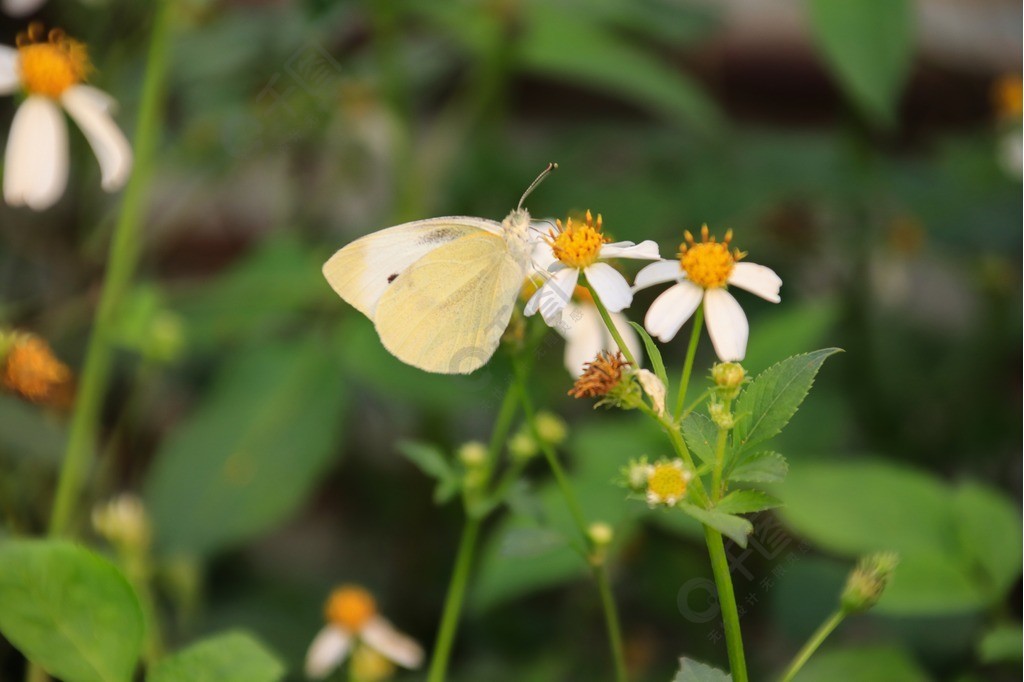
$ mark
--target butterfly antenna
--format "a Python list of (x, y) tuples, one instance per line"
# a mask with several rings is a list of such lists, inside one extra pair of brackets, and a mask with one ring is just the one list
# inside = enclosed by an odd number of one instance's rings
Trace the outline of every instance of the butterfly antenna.
[(521, 210), (522, 206), (526, 199), (539, 184), (554, 170), (558, 168), (558, 163), (549, 163), (546, 167), (529, 186), (523, 194), (518, 204), (517, 209)]

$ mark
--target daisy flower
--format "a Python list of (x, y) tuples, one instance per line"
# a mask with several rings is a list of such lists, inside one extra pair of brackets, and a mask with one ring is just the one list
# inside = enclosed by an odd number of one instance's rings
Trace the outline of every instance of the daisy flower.
[(693, 478), (693, 472), (686, 468), (681, 459), (657, 461), (654, 465), (648, 465), (646, 469), (646, 500), (651, 508), (661, 505), (672, 507), (685, 497), (689, 483)]
[(359, 586), (345, 585), (334, 590), (330, 596), (325, 607), (325, 616), (327, 623), (316, 636), (307, 653), (305, 664), (306, 676), (313, 679), (323, 679), (339, 667), (357, 641), (395, 663), (409, 669), (415, 669), (422, 664), (424, 653), (419, 644), (407, 636), (397, 631), (391, 623), (378, 614), (375, 600), (369, 592)]
[(654, 260), (660, 259), (657, 243), (649, 240), (636, 244), (628, 241), (609, 243), (602, 231), (603, 220), (600, 213), (595, 221), (589, 209), (583, 221), (574, 221), (570, 218), (563, 224), (560, 220), (556, 221), (557, 232), (553, 229), (535, 250), (534, 266), (548, 277), (526, 304), (523, 314), (530, 316), (539, 311), (547, 324), (553, 327), (562, 322), (561, 314), (569, 302), (582, 273), (609, 312), (618, 312), (628, 307), (632, 301), (633, 295), (626, 279), (614, 268), (600, 260), (611, 258)]
[(730, 229), (721, 243), (710, 237), (706, 224), (701, 231), (701, 242), (696, 242), (689, 230), (685, 234), (686, 242), (681, 245), (678, 260), (665, 260), (646, 266), (637, 275), (633, 291), (668, 282), (677, 282), (653, 301), (645, 317), (645, 327), (650, 334), (663, 342), (669, 342), (702, 303), (709, 335), (718, 357), (725, 363), (744, 359), (750, 327), (741, 306), (727, 290), (728, 285), (736, 286), (774, 303), (780, 302), (779, 292), (782, 282), (775, 272), (768, 267), (739, 261), (746, 255), (737, 250), (728, 250), (733, 235)]
[[(586, 364), (602, 351), (616, 352), (620, 350), (604, 322), (589, 290), (581, 286), (576, 286), (572, 299), (562, 311), (562, 321), (553, 327), (566, 341), (564, 357), (565, 367), (573, 377), (578, 377), (584, 372)], [(624, 314), (616, 312), (610, 314), (613, 323), (634, 358), (638, 360), (642, 357), (642, 346), (639, 338)]]
[(110, 116), (116, 104), (106, 93), (82, 83), (92, 70), (85, 45), (68, 37), (58, 28), (46, 34), (41, 23), (35, 22), (17, 38), (17, 49), (0, 45), (0, 94), (10, 94), (20, 89), (27, 95), (15, 114), (8, 139), (4, 166), (3, 193), (7, 203), (14, 206), (26, 205), (33, 210), (43, 210), (53, 205), (65, 191), (68, 171), (68, 144), (66, 123), (60, 111), (62, 107), (78, 124), (96, 155), (101, 169), (103, 189), (110, 192), (120, 189), (128, 179), (132, 164), (132, 152), (129, 144)]

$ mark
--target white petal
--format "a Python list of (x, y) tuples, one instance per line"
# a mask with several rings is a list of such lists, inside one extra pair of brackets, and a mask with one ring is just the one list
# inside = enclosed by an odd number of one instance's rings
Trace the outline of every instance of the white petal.
[(644, 369), (639, 369), (636, 374), (638, 381), (643, 389), (651, 399), (654, 410), (659, 415), (665, 415), (665, 402), (667, 390), (665, 384), (651, 371)]
[(550, 267), (557, 262), (551, 246), (546, 240), (540, 239), (533, 242), (531, 255), (534, 268), (538, 271), (543, 272), (548, 271)]
[(413, 639), (397, 631), (391, 623), (379, 616), (375, 616), (363, 628), (359, 634), (364, 643), (395, 663), (409, 669), (417, 668), (423, 663), (424, 653), (422, 647)]
[(562, 322), (562, 312), (566, 305), (570, 301), (579, 277), (579, 270), (566, 268), (558, 271), (552, 275), (547, 280), (528, 302), (524, 314), (531, 315), (539, 310), (544, 320), (549, 326), (554, 327)]
[(599, 262), (587, 267), (584, 272), (587, 280), (606, 308), (611, 312), (618, 312), (628, 307), (632, 303), (633, 295), (629, 285), (624, 276), (608, 264)]
[(722, 362), (734, 362), (743, 360), (748, 339), (749, 327), (745, 314), (736, 299), (724, 289), (716, 288), (707, 291), (704, 298), (706, 325), (717, 355)]
[(783, 282), (774, 271), (766, 266), (745, 262), (736, 263), (729, 278), (728, 283), (746, 290), (766, 300), (776, 303), (780, 303), (779, 291)]
[(0, 45), (0, 95), (4, 95), (9, 94), (17, 90), (20, 85), (20, 80), (18, 62), (18, 51), (10, 47)]
[(350, 634), (335, 625), (326, 625), (318, 634), (313, 641), (307, 653), (305, 663), (305, 673), (307, 677), (315, 679), (325, 678), (343, 662), (350, 648), (352, 640)]
[(111, 100), (100, 96), (95, 89), (84, 86), (73, 86), (65, 91), (61, 97), (61, 102), (71, 116), (78, 124), (91, 146), (100, 164), (102, 179), (101, 185), (105, 191), (114, 192), (123, 187), (130, 175), (133, 159), (131, 147), (124, 135), (110, 116)]
[(592, 361), (601, 350), (605, 350), (605, 340), (606, 334), (603, 321), (594, 304), (569, 303), (562, 314), (562, 324), (553, 328), (566, 339), (564, 361), (567, 371), (576, 378), (583, 373), (585, 363)]
[(687, 281), (683, 281), (668, 289), (664, 292), (652, 303), (645, 317), (645, 327), (650, 334), (663, 342), (671, 341), (685, 322), (694, 312), (700, 304), (704, 294), (704, 289)]
[(68, 161), (67, 127), (62, 113), (52, 101), (44, 97), (30, 96), (19, 108), (12, 123), (6, 151), (4, 173), (4, 196), (7, 203), (14, 206), (26, 205), (35, 210), (40, 211), (52, 206), (64, 192), (67, 180)]
[(87, 99), (91, 101), (94, 107), (112, 115), (116, 113), (117, 109), (117, 102), (112, 96), (97, 88), (89, 85), (79, 84), (71, 88), (77, 92), (75, 96)]
[(641, 289), (649, 287), (653, 285), (671, 281), (676, 281), (685, 277), (685, 273), (681, 268), (679, 260), (662, 260), (648, 265), (641, 269), (636, 276), (633, 288), (634, 292)]
[(3, 0), (2, 5), (3, 11), (7, 14), (13, 17), (24, 17), (34, 12), (44, 4), (45, 0)]
[[(629, 323), (628, 317), (620, 313), (611, 313), (610, 316), (614, 325), (634, 358), (639, 364), (643, 359), (643, 348), (639, 336)], [(604, 325), (602, 320), (600, 320), (602, 329), (605, 337), (604, 349), (612, 351), (621, 350), (618, 345)], [(601, 317), (595, 306), (594, 311), (598, 318)]]
[(655, 260), (660, 259), (659, 247), (657, 243), (651, 240), (646, 240), (638, 244), (628, 241), (618, 242), (606, 244), (601, 247), (599, 257), (603, 259), (610, 258), (621, 258), (651, 260)]

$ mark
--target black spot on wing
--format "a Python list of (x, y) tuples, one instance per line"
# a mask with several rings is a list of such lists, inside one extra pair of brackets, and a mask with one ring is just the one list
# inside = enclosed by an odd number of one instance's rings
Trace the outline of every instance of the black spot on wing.
[(389, 275), (387, 279), (388, 284), (392, 283), (395, 279), (399, 276), (397, 272), (393, 274)]

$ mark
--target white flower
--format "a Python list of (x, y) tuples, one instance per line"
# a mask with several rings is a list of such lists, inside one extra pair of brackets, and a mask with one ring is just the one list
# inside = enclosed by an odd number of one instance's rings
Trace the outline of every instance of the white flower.
[(45, 0), (2, 0), (0, 6), (7, 15), (15, 17), (22, 17), (30, 15), (39, 9), (45, 2)]
[[(561, 312), (561, 321), (552, 327), (566, 340), (564, 359), (565, 367), (573, 377), (579, 377), (585, 371), (585, 365), (596, 357), (600, 351), (608, 351), (613, 353), (620, 350), (604, 322), (595, 304), (589, 298), (589, 292), (577, 286), (576, 296), (580, 302), (570, 301)], [(642, 346), (639, 338), (635, 331), (629, 324), (626, 316), (620, 313), (609, 313), (612, 321), (632, 355), (639, 362), (642, 355)]]
[(315, 637), (307, 653), (305, 664), (305, 675), (312, 679), (322, 679), (338, 668), (348, 655), (356, 639), (398, 665), (411, 669), (417, 668), (423, 663), (424, 652), (418, 643), (396, 630), (392, 624), (377, 613), (375, 600), (365, 589), (347, 584), (333, 591), (326, 605), (325, 613), (328, 622)]
[(15, 206), (26, 205), (33, 210), (43, 210), (55, 204), (65, 190), (68, 172), (68, 145), (66, 121), (60, 111), (61, 106), (77, 122), (101, 164), (102, 188), (110, 193), (123, 187), (129, 176), (132, 164), (132, 151), (128, 142), (111, 117), (116, 104), (107, 94), (82, 82), (91, 69), (84, 45), (55, 30), (46, 35), (40, 23), (33, 23), (27, 32), (19, 35), (17, 49), (0, 45), (0, 95), (23, 90), (27, 96), (15, 115), (8, 139), (4, 167), (3, 192), (6, 203)]
[(526, 304), (523, 314), (530, 316), (539, 311), (547, 324), (555, 328), (562, 320), (562, 312), (572, 297), (582, 272), (608, 311), (619, 312), (631, 304), (633, 295), (627, 280), (614, 268), (599, 260), (611, 258), (622, 258), (656, 260), (660, 258), (657, 244), (650, 240), (637, 244), (628, 241), (607, 243), (601, 231), (602, 218), (599, 214), (595, 222), (589, 210), (583, 222), (574, 222), (571, 218), (564, 224), (557, 220), (558, 233), (549, 234), (549, 241), (540, 243), (535, 252), (535, 267), (548, 278)]
[(764, 266), (739, 261), (744, 255), (737, 250), (730, 253), (731, 230), (720, 243), (708, 238), (708, 227), (703, 226), (701, 243), (696, 243), (688, 231), (678, 260), (663, 260), (645, 267), (637, 275), (634, 286), (635, 291), (660, 283), (675, 281), (675, 285), (663, 292), (652, 304), (645, 317), (645, 327), (650, 334), (663, 342), (669, 342), (702, 303), (708, 332), (718, 357), (724, 362), (741, 361), (745, 355), (749, 331), (747, 319), (740, 305), (726, 289), (727, 285), (737, 286), (774, 303), (780, 302), (779, 292), (782, 282), (775, 272)]

